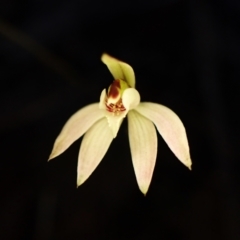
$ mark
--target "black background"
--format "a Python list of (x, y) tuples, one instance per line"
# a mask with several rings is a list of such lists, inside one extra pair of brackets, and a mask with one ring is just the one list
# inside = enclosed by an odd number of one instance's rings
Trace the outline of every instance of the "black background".
[[(240, 4), (238, 0), (204, 1), (164, 0), (132, 1), (62, 0), (54, 1), (1, 0), (0, 7), (0, 87), (0, 128), (1, 154), (0, 167), (1, 187), (0, 210), (0, 239), (70, 239), (122, 239), (175, 239), (179, 240), (240, 239), (239, 150), (239, 124), (240, 30)], [(187, 131), (194, 168), (191, 172), (178, 161), (160, 136), (157, 160), (151, 185), (146, 198), (142, 195), (137, 186), (131, 161), (128, 139), (127, 125), (126, 120), (103, 160), (97, 169), (83, 185), (76, 189), (76, 170), (80, 139), (59, 157), (47, 163), (55, 139), (67, 119), (76, 111), (86, 105), (98, 101), (102, 89), (108, 87), (113, 78), (99, 58), (104, 51), (130, 64), (135, 71), (137, 84), (142, 100), (160, 103), (169, 107), (177, 113), (183, 121)]]

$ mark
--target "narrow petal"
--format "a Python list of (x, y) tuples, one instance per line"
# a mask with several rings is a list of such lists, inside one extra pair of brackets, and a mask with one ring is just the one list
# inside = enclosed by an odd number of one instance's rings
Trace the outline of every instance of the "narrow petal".
[(155, 127), (153, 123), (149, 120), (134, 110), (133, 110), (128, 113), (128, 120), (129, 136), (130, 146), (133, 164), (136, 177), (138, 184), (140, 189), (144, 195), (147, 193), (152, 177), (155, 164), (156, 160), (157, 150), (157, 136)]
[(108, 125), (106, 118), (103, 118), (94, 124), (87, 132), (84, 136), (84, 137), (81, 144), (78, 161), (78, 165), (77, 174), (78, 172), (77, 181), (77, 186), (81, 185), (91, 174), (95, 169), (98, 165), (104, 156), (108, 149), (113, 139), (113, 136), (111, 131)]
[(169, 147), (178, 159), (186, 166), (190, 169), (192, 164), (190, 156), (188, 142), (186, 132), (182, 122), (179, 118), (173, 111), (166, 107), (162, 105), (154, 103), (147, 102), (143, 103), (140, 103), (135, 110), (152, 121), (156, 126), (159, 132)]
[(109, 70), (115, 79), (120, 79), (126, 81), (129, 85), (129, 86), (134, 88), (135, 86), (135, 77), (134, 72), (131, 66), (126, 63), (123, 62), (116, 59), (105, 53), (105, 54), (102, 55), (101, 59), (104, 64), (106, 64)]
[(99, 109), (99, 105), (100, 104), (96, 103), (87, 106), (81, 109), (71, 116), (69, 120), (67, 121), (59, 135), (55, 141), (53, 149), (49, 159), (50, 161), (53, 157), (54, 158), (64, 152), (70, 145), (84, 134), (95, 122), (104, 117), (104, 113), (103, 111)]

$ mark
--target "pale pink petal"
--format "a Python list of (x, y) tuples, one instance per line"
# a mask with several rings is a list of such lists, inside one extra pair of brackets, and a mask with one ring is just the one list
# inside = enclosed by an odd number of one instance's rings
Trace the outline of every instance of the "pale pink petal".
[(153, 123), (149, 120), (134, 110), (128, 112), (128, 117), (129, 139), (132, 158), (134, 169), (138, 185), (143, 194), (146, 194), (148, 190), (151, 181), (156, 160), (157, 150), (157, 136), (155, 127)]
[(64, 152), (70, 145), (84, 134), (95, 122), (104, 117), (104, 115), (103, 111), (99, 109), (99, 105), (100, 104), (96, 103), (87, 106), (81, 109), (71, 116), (69, 120), (67, 121), (59, 135), (55, 141), (53, 149), (49, 159), (50, 160)]
[(92, 173), (98, 165), (106, 153), (113, 139), (113, 136), (111, 131), (108, 125), (106, 118), (103, 118), (94, 124), (87, 132), (84, 136), (81, 144), (78, 161), (78, 165), (77, 174), (78, 172), (77, 181), (77, 186), (81, 185)]
[(156, 126), (159, 132), (169, 147), (179, 160), (186, 166), (190, 169), (192, 164), (190, 156), (188, 142), (186, 132), (182, 122), (179, 118), (173, 111), (166, 107), (162, 105), (154, 103), (147, 102), (143, 103), (140, 103), (135, 110), (152, 121)]
[(134, 88), (135, 86), (135, 77), (134, 72), (131, 66), (124, 62), (118, 60), (105, 53), (105, 54), (102, 55), (101, 59), (104, 64), (106, 64), (109, 70), (115, 79), (119, 79), (124, 80), (129, 84), (129, 86)]

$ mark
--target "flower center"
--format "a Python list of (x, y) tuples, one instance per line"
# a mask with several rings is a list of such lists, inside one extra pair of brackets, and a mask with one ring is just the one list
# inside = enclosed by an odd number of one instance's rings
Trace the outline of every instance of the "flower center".
[(114, 114), (114, 115), (118, 115), (122, 112), (126, 110), (122, 102), (122, 95), (125, 89), (129, 88), (128, 84), (124, 81), (119, 79), (115, 80), (114, 79), (113, 83), (109, 86), (106, 99), (105, 100), (106, 110)]

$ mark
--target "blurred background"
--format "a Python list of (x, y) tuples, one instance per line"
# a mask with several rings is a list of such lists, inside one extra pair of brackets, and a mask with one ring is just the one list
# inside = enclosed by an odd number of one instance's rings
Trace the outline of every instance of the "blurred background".
[[(0, 239), (69, 240), (82, 239), (87, 240), (102, 239), (123, 240), (127, 239), (198, 240), (206, 239), (233, 240), (240, 239), (239, 146), (239, 125), (240, 29), (240, 2), (236, 0), (208, 0), (190, 1), (184, 0), (112, 1), (106, 0), (32, 1), (0, 0), (0, 59), (1, 63), (0, 114), (0, 136), (1, 146), (0, 175), (1, 179), (0, 210)], [(76, 178), (77, 158), (81, 139), (77, 141), (65, 152), (51, 162), (47, 163), (54, 141), (67, 119), (76, 111), (86, 105), (98, 101), (102, 89), (107, 88), (113, 79), (105, 65), (99, 60), (104, 51), (130, 64), (135, 71), (137, 84), (142, 100), (160, 103), (167, 106), (177, 113), (186, 127), (194, 169), (190, 171), (180, 163), (159, 135), (157, 161), (151, 185), (146, 198), (141, 194), (137, 185), (132, 165), (128, 139), (127, 122), (125, 121), (105, 157), (93, 174), (83, 185), (76, 189)]]

